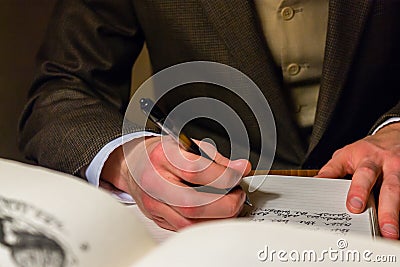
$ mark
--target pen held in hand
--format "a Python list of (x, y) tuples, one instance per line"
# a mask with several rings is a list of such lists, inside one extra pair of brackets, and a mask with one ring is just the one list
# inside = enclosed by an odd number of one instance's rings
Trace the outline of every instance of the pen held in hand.
[[(145, 114), (161, 131), (170, 136), (185, 150), (192, 153), (203, 157), (208, 159), (215, 163), (217, 163), (189, 137), (181, 131), (179, 132), (171, 121), (172, 120), (167, 119), (167, 115), (157, 106), (154, 103), (151, 99), (147, 98), (142, 98), (140, 101), (140, 105), (141, 109)], [(217, 189), (212, 190), (212, 192), (216, 192), (216, 190), (220, 193), (227, 194), (231, 189), (223, 189), (219, 190)], [(245, 204), (252, 206), (247, 194)], [(211, 189), (207, 186), (200, 186), (202, 189), (206, 188)]]
[(183, 132), (179, 132), (170, 120), (167, 120), (167, 115), (161, 111), (159, 107), (155, 105), (153, 101), (147, 98), (142, 98), (140, 101), (140, 106), (142, 110), (148, 117), (151, 121), (157, 125), (161, 131), (170, 136), (185, 150), (192, 153), (203, 157), (215, 162), (209, 155), (205, 152), (190, 138)]

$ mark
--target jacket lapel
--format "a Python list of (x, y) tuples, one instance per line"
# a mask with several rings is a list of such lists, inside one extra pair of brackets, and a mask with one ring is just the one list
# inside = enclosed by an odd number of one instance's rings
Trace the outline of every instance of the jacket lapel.
[(251, 75), (253, 79), (257, 79), (257, 82), (262, 82), (267, 85), (271, 86), (271, 91), (276, 95), (281, 94), (280, 89), (279, 80), (276, 75), (271, 75), (271, 73), (277, 73), (269, 51), (266, 46), (261, 29), (258, 23), (256, 11), (251, 1), (235, 0), (222, 0), (216, 1), (200, 0), (205, 10), (209, 20), (212, 24), (233, 58), (234, 62), (241, 71), (246, 71), (246, 75)]
[(284, 139), (291, 140), (290, 144), (281, 144), (284, 146), (282, 152), (291, 159), (287, 160), (300, 163), (306, 152), (306, 148), (300, 137), (298, 129), (290, 112), (282, 88), (279, 71), (274, 64), (271, 53), (267, 47), (254, 5), (253, 1), (233, 0), (218, 1), (200, 0), (202, 4), (209, 21), (225, 44), (230, 53), (236, 68), (248, 75), (260, 88), (268, 100), (270, 106), (273, 111), (278, 130), (286, 135)]
[(316, 116), (309, 149), (309, 153), (313, 150), (322, 137), (332, 118), (335, 107), (339, 99), (348, 77), (353, 59), (355, 55), (361, 35), (372, 5), (373, 1), (356, 0), (352, 1), (344, 0), (330, 0), (329, 7), (329, 15), (327, 36), (326, 41), (324, 62), (321, 83), (320, 93), (318, 103)]

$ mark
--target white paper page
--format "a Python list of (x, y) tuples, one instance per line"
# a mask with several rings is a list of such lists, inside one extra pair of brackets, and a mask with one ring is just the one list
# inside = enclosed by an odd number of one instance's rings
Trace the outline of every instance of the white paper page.
[(139, 267), (168, 266), (180, 267), (243, 266), (339, 266), (397, 266), (400, 259), (400, 250), (399, 241), (390, 241), (379, 238), (374, 240), (364, 236), (349, 235), (344, 237), (324, 231), (312, 231), (288, 225), (269, 223), (260, 223), (237, 220), (223, 220), (200, 224), (188, 228), (177, 235), (172, 237), (148, 254), (134, 266)]
[(99, 267), (120, 267), (129, 266), (156, 246), (144, 227), (138, 219), (122, 205), (106, 193), (74, 177), (37, 167), (33, 167), (10, 161), (0, 160), (0, 266), (15, 267), (23, 266), (82, 267), (94, 266)]
[(262, 175), (244, 178), (245, 188), (251, 179), (266, 179), (258, 190), (248, 195), (253, 205), (253, 208), (246, 207), (243, 213), (244, 216), (248, 217), (253, 221), (257, 221), (261, 222), (265, 221), (283, 224), (295, 225), (314, 230), (326, 230), (343, 235), (352, 234), (360, 234), (372, 236), (371, 210), (367, 210), (361, 214), (353, 214), (348, 211), (345, 204), (348, 190), (351, 181), (340, 179), (328, 179), (304, 177), (278, 176), (271, 175), (267, 176)]
[(154, 241), (159, 244), (163, 242), (170, 237), (178, 233), (168, 230), (164, 229), (159, 226), (152, 220), (151, 220), (144, 215), (136, 204), (133, 205), (131, 205), (127, 206), (127, 209), (135, 215), (135, 217), (139, 219), (139, 220), (149, 233)]

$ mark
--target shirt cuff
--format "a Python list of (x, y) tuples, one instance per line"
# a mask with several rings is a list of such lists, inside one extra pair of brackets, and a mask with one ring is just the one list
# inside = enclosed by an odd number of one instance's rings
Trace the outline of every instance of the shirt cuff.
[(128, 204), (132, 204), (136, 202), (133, 199), (129, 194), (118, 189), (111, 185), (104, 182), (100, 183), (100, 175), (106, 161), (112, 152), (120, 146), (135, 139), (143, 137), (152, 136), (159, 136), (159, 134), (154, 133), (150, 132), (142, 131), (125, 135), (117, 138), (105, 145), (93, 159), (86, 170), (85, 175), (88, 182), (97, 187), (101, 187), (109, 192), (113, 196), (121, 202)]
[(373, 136), (374, 134), (385, 126), (391, 123), (398, 122), (400, 122), (400, 117), (393, 117), (380, 124), (372, 133)]
[[(96, 155), (91, 162), (86, 170), (85, 175), (88, 182), (94, 186), (99, 187), (100, 183), (100, 177), (102, 169), (105, 163), (109, 156), (115, 149), (124, 144), (135, 139), (144, 137), (153, 136), (159, 136), (159, 134), (145, 131), (141, 131), (122, 136), (113, 140), (104, 146)], [(130, 195), (122, 191), (119, 192), (114, 191), (110, 192), (122, 202), (130, 202), (131, 198)]]

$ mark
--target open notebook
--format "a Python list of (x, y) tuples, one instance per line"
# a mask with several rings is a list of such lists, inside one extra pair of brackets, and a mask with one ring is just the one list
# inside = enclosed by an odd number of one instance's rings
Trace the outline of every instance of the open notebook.
[[(376, 253), (385, 252), (400, 258), (400, 244), (378, 239), (374, 241), (369, 237), (348, 234), (352, 232), (371, 236), (372, 231), (368, 235), (373, 213), (369, 210), (361, 215), (353, 215), (346, 221), (350, 222), (349, 231), (311, 231), (290, 225), (313, 225), (314, 229), (325, 222), (337, 221), (336, 216), (340, 217), (340, 223), (347, 214), (340, 196), (330, 198), (332, 199), (317, 206), (312, 198), (296, 201), (295, 197), (323, 196), (327, 198), (327, 193), (317, 193), (312, 190), (320, 190), (323, 186), (299, 185), (296, 178), (284, 177), (268, 177), (259, 191), (249, 195), (254, 205), (253, 209), (243, 211), (250, 217), (232, 220), (221, 220), (195, 227), (190, 227), (182, 232), (174, 234), (165, 230), (161, 230), (142, 216), (135, 206), (127, 207), (119, 203), (107, 193), (97, 189), (74, 177), (40, 168), (0, 159), (0, 266), (14, 267), (29, 266), (57, 266), (62, 267), (77, 266), (88, 267), (93, 266), (100, 267), (157, 266), (239, 266), (238, 263), (248, 262), (250, 266), (263, 262), (258, 259), (258, 253), (270, 244), (275, 249), (322, 248), (337, 245), (335, 240), (344, 240), (354, 248), (364, 249), (368, 247)], [(325, 180), (330, 182), (328, 188), (336, 188), (332, 192), (343, 194), (347, 189), (348, 183), (337, 180)], [(155, 238), (161, 231), (165, 241), (159, 244)], [(297, 178), (306, 183), (316, 183), (320, 180)], [(285, 186), (295, 188), (294, 192), (282, 190)], [(319, 223), (305, 222), (315, 220)], [(291, 222), (284, 222), (289, 217)]]
[[(311, 230), (325, 231), (334, 233), (340, 236), (357, 235), (362, 235), (373, 238), (379, 235), (379, 229), (377, 223), (376, 211), (373, 196), (371, 196), (366, 210), (360, 214), (353, 214), (348, 211), (345, 204), (347, 193), (351, 180), (313, 178), (309, 177), (266, 175), (259, 175), (243, 178), (242, 188), (247, 191), (250, 183), (262, 185), (255, 191), (248, 194), (252, 207), (245, 205), (240, 217), (244, 220), (248, 220), (261, 223), (268, 222), (276, 224), (290, 225)], [(142, 214), (136, 205), (128, 206), (146, 227), (156, 242), (160, 243), (176, 233), (161, 228)]]
[(351, 180), (314, 178), (309, 177), (277, 176), (269, 175), (271, 176), (258, 176), (248, 177), (244, 179), (244, 186), (247, 190), (247, 186), (252, 179), (258, 180), (255, 184), (261, 184), (260, 188), (249, 195), (250, 199), (253, 204), (253, 208), (246, 207), (241, 216), (248, 217), (253, 221), (263, 222), (265, 221), (283, 224), (290, 224), (295, 226), (299, 226), (313, 230), (324, 230), (343, 235), (354, 234), (361, 234), (369, 236), (374, 236), (378, 235), (376, 211), (372, 194), (366, 210), (361, 214), (353, 214), (348, 211), (346, 207), (346, 199)]

